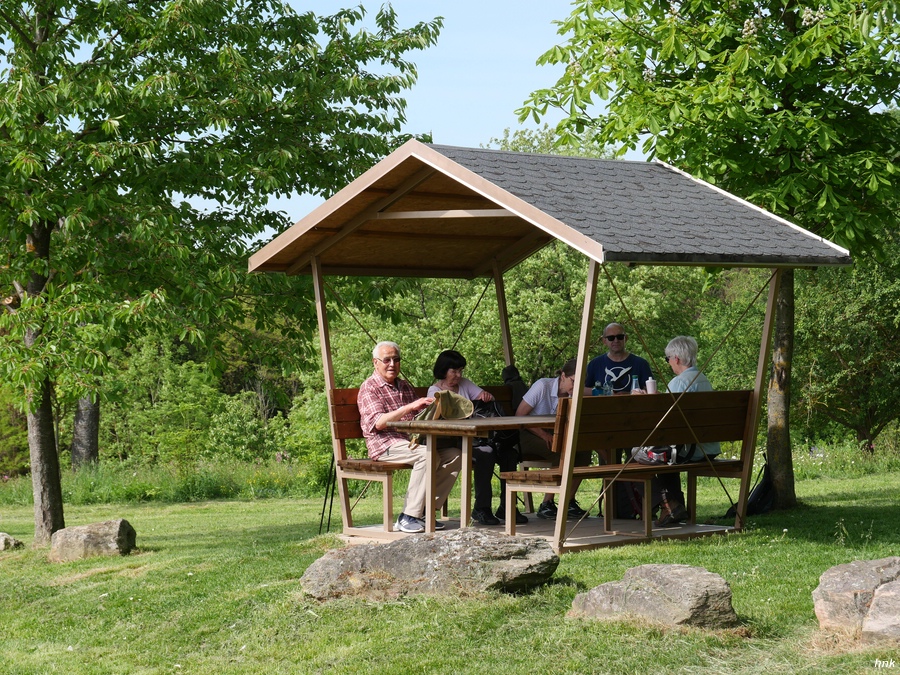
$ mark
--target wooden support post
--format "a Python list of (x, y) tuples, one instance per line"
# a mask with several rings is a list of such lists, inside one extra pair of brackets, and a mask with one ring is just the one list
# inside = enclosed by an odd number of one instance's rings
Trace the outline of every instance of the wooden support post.
[(321, 267), (318, 257), (313, 257), (311, 263), (321, 354), (327, 399), (329, 403), (329, 418), (330, 422), (335, 466), (335, 479), (337, 484), (341, 511), (342, 524), (345, 531), (352, 526), (349, 498), (346, 482), (342, 477), (338, 462), (346, 453), (345, 441), (337, 439), (334, 432), (335, 422), (332, 418), (331, 393), (335, 386), (333, 363), (330, 348), (330, 340)]
[(506, 365), (512, 365), (514, 362), (514, 358), (511, 340), (511, 334), (509, 325), (504, 283), (502, 273), (496, 260), (494, 260), (493, 267), (493, 275), (498, 306), (499, 324), (505, 361)]
[(565, 452), (561, 467), (562, 476), (553, 545), (555, 552), (561, 553), (565, 538), (569, 499), (574, 496), (573, 485), (573, 471), (575, 458), (573, 450), (578, 431), (584, 393), (584, 383), (589, 353), (600, 264), (591, 258), (589, 263), (578, 352), (569, 422), (565, 442)]
[(777, 269), (773, 273), (770, 283), (766, 310), (761, 339), (755, 383), (748, 411), (744, 437), (741, 449), (741, 457), (744, 462), (742, 471), (738, 501), (735, 519), (735, 528), (739, 530), (743, 529), (746, 517), (747, 502), (752, 479), (757, 435), (761, 412), (763, 395), (768, 381), (767, 367), (775, 321), (776, 303), (783, 270)]

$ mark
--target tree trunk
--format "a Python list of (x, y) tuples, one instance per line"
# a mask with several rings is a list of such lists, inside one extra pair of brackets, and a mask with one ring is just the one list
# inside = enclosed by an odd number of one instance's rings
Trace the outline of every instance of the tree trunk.
[(784, 270), (776, 303), (776, 322), (773, 343), (772, 368), (767, 397), (768, 420), (767, 439), (767, 451), (775, 494), (774, 509), (788, 509), (797, 506), (795, 489), (790, 432), (790, 397), (791, 371), (794, 337), (794, 270)]
[(99, 436), (100, 404), (98, 399), (96, 403), (90, 395), (78, 400), (74, 420), (73, 439), (70, 447), (72, 468), (76, 470), (86, 464), (96, 464), (99, 460)]
[(64, 528), (63, 504), (61, 486), (60, 467), (53, 426), (53, 411), (51, 395), (52, 383), (48, 377), (40, 384), (40, 399), (37, 405), (33, 405), (27, 418), (34, 506), (35, 526), (34, 546), (45, 546), (49, 544), (51, 535), (56, 531)]
[[(54, 425), (54, 413), (52, 401), (53, 384), (49, 376), (45, 377), (29, 395), (29, 409), (27, 420), (33, 492), (35, 523), (34, 547), (49, 545), (51, 535), (56, 531), (65, 527), (64, 523), (60, 468)], [(26, 243), (37, 258), (49, 267), (52, 222), (35, 223)], [(47, 273), (33, 272), (30, 276), (27, 287), (27, 296), (36, 297), (43, 293), (48, 280)], [(40, 327), (29, 327), (24, 334), (25, 347), (32, 348), (40, 337)]]

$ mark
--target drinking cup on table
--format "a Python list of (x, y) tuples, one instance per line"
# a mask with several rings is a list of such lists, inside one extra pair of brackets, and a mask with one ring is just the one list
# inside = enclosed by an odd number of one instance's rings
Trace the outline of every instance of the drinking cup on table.
[(649, 378), (646, 382), (645, 387), (646, 385), (646, 392), (649, 394), (653, 394), (657, 393), (657, 383), (653, 378)]

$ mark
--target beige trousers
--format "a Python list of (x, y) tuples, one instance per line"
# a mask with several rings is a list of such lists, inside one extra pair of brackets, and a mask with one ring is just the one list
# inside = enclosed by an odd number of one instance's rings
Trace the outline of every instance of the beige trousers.
[[(413, 465), (404, 504), (403, 513), (422, 520), (425, 514), (426, 482), (428, 478), (427, 453), (424, 444), (410, 449), (408, 441), (401, 441), (392, 445), (378, 460), (383, 461), (408, 463)], [(438, 512), (448, 497), (461, 469), (461, 449), (453, 447), (438, 450), (436, 476), (435, 507)]]

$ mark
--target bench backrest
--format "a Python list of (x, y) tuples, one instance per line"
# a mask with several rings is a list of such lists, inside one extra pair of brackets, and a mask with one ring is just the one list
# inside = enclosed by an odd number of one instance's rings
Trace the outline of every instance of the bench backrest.
[[(330, 402), (333, 438), (337, 440), (356, 439), (363, 438), (360, 423), (360, 416), (357, 404), (358, 388), (332, 389)], [(482, 388), (492, 394), (507, 414), (512, 415), (515, 411), (511, 409), (512, 392), (508, 386), (488, 386)], [(427, 395), (427, 387), (416, 387), (416, 396), (422, 397)]]
[(634, 396), (612, 396), (584, 397), (575, 444), (576, 451), (627, 448), (643, 445), (691, 444), (695, 442), (738, 441), (744, 439), (752, 391), (748, 390), (733, 391), (691, 392), (680, 395), (677, 406), (666, 415), (676, 399), (671, 395), (665, 394)]

